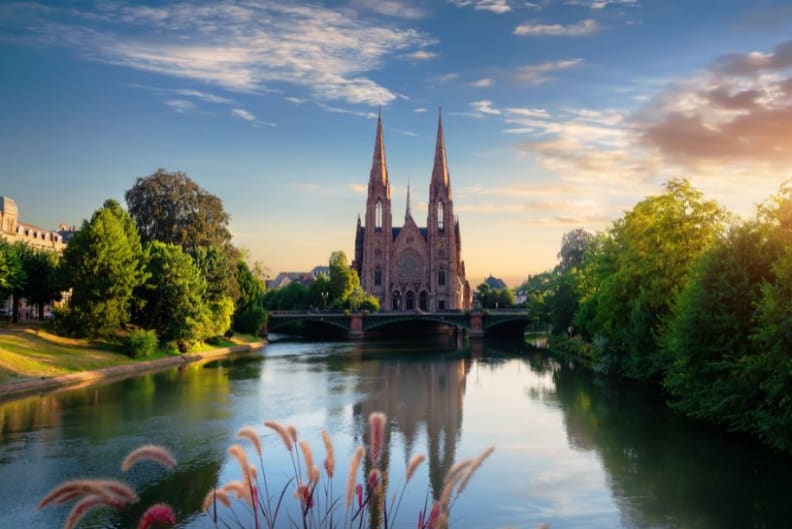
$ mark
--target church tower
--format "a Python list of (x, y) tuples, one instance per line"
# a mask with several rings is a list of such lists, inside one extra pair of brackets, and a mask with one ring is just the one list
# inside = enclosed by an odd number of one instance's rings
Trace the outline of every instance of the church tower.
[(462, 266), (458, 258), (460, 251), (459, 230), (454, 217), (450, 178), (447, 163), (441, 112), (438, 117), (437, 135), (433, 168), (430, 184), (427, 225), (430, 251), (430, 269), (432, 273), (430, 280), (430, 288), (434, 295), (434, 310), (459, 309), (466, 308), (462, 294), (462, 286), (458, 278)]
[(372, 166), (368, 186), (368, 194), (366, 207), (364, 235), (362, 243), (362, 261), (365, 265), (359, 267), (361, 285), (365, 291), (378, 297), (384, 307), (388, 302), (387, 289), (390, 279), (390, 259), (392, 238), (391, 191), (387, 168), (381, 114), (378, 119)]

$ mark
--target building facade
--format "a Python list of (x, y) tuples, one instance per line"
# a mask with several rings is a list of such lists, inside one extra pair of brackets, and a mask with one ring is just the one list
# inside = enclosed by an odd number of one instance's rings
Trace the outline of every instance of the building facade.
[(22, 242), (31, 247), (61, 253), (65, 247), (64, 235), (58, 232), (46, 230), (20, 221), (18, 206), (14, 200), (0, 195), (0, 237), (6, 239), (9, 243)]
[(458, 219), (454, 215), (450, 177), (447, 164), (441, 115), (439, 116), (433, 169), (430, 182), (427, 225), (423, 228), (418, 226), (411, 215), (409, 185), (404, 223), (400, 228), (392, 226), (391, 190), (387, 167), (381, 116), (379, 115), (369, 182), (364, 226), (359, 217), (356, 228), (354, 269), (358, 272), (363, 290), (379, 299), (382, 311), (419, 310), (425, 311), (466, 310), (470, 308), (470, 287), (465, 274), (465, 265), (461, 258), (461, 237)]

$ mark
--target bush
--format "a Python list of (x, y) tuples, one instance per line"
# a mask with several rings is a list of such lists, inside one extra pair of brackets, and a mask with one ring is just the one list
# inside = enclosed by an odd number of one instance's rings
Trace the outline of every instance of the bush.
[(148, 330), (138, 329), (130, 332), (124, 340), (124, 350), (127, 355), (134, 359), (145, 358), (151, 356), (156, 350), (158, 341), (155, 330)]

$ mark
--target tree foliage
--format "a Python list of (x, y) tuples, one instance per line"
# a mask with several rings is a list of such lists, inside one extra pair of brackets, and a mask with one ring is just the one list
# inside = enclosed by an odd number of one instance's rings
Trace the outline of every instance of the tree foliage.
[(25, 272), (26, 279), (24, 287), (20, 289), (20, 293), (29, 303), (38, 307), (38, 315), (41, 320), (44, 316), (44, 306), (54, 301), (59, 301), (63, 290), (59, 272), (59, 258), (57, 254), (44, 250), (35, 250), (31, 248), (22, 254), (22, 265)]
[(72, 292), (64, 324), (72, 334), (96, 337), (106, 337), (112, 335), (122, 325), (128, 321), (133, 291), (145, 278), (143, 252), (135, 224), (117, 202), (109, 200), (93, 214), (90, 221), (85, 221), (69, 243), (63, 255), (64, 276)]
[(125, 194), (130, 215), (135, 219), (143, 242), (159, 241), (178, 245), (186, 252), (194, 256), (198, 248), (213, 246), (228, 254), (231, 248), (231, 235), (228, 229), (230, 218), (224, 209), (221, 199), (203, 189), (182, 172), (169, 172), (159, 168), (155, 173), (145, 177), (138, 178), (133, 186)]
[(236, 281), (239, 287), (239, 296), (236, 303), (236, 308), (233, 318), (233, 329), (239, 332), (251, 334), (258, 334), (266, 319), (266, 313), (263, 307), (263, 300), (266, 289), (264, 282), (256, 276), (244, 260), (239, 260), (236, 269)]

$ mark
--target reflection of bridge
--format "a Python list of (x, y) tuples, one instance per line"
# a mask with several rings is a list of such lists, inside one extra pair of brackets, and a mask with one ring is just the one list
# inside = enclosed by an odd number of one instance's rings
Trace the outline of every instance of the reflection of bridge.
[(444, 325), (456, 330), (466, 331), (471, 338), (483, 337), (485, 334), (509, 330), (522, 329), (533, 321), (528, 311), (521, 309), (502, 309), (472, 312), (452, 311), (427, 312), (419, 311), (390, 312), (369, 314), (357, 312), (352, 313), (308, 311), (270, 311), (266, 331), (273, 331), (298, 324), (332, 328), (346, 333), (347, 337), (354, 339), (363, 338), (369, 332), (401, 324), (418, 322), (430, 325)]

